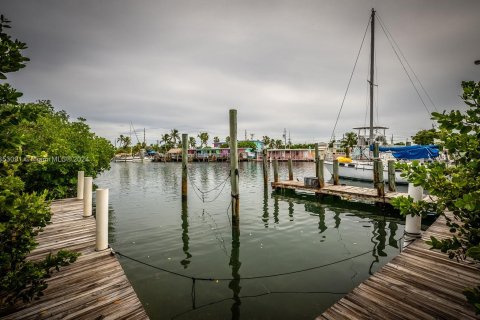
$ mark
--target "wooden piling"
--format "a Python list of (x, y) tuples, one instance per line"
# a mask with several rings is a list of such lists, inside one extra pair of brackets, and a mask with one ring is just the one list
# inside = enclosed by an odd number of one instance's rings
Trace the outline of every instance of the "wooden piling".
[(182, 134), (182, 198), (187, 198), (188, 190), (187, 186), (188, 174), (187, 166), (188, 164), (188, 134)]
[(396, 180), (395, 173), (395, 160), (388, 160), (388, 190), (391, 192), (395, 192), (396, 190), (396, 183), (395, 178)]
[(238, 160), (237, 137), (237, 110), (231, 109), (229, 111), (230, 133), (230, 174), (231, 186), (232, 208), (232, 214), (233, 226), (239, 226), (239, 181)]
[(319, 184), (320, 188), (323, 188), (325, 186), (324, 171), (324, 160), (322, 159), (318, 159), (318, 172), (319, 172), (318, 176)]
[(379, 156), (379, 144), (380, 143), (376, 142), (374, 144), (373, 156), (374, 158), (378, 158)]
[(383, 169), (383, 165), (382, 160), (378, 159), (374, 159), (373, 172), (374, 170), (374, 186), (377, 191), (378, 196), (384, 196), (384, 184)]
[(288, 159), (288, 166), (289, 176), (289, 180), (293, 180), (293, 172), (292, 163), (292, 159), (290, 159), (292, 158)]
[(264, 149), (263, 152), (263, 169), (264, 185), (267, 186), (268, 186), (268, 161), (267, 157), (268, 153), (267, 149)]
[(333, 183), (334, 185), (338, 185), (339, 183), (339, 163), (337, 159), (333, 160)]
[(318, 179), (320, 174), (319, 169), (319, 161), (318, 163), (319, 157), (319, 150), (318, 143), (315, 143), (315, 152), (314, 156), (315, 166), (315, 175)]
[(273, 163), (274, 175), (274, 182), (278, 182), (279, 181), (278, 170), (278, 161), (276, 158)]

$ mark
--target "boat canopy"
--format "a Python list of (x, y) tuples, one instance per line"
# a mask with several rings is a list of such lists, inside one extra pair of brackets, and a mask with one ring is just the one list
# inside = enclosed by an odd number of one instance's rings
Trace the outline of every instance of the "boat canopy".
[[(427, 159), (434, 158), (439, 156), (439, 150), (437, 145), (415, 145), (411, 146), (380, 146), (378, 151), (385, 152), (390, 151), (396, 159), (405, 159), (409, 160), (420, 159)], [(370, 150), (373, 151), (373, 145), (370, 145)]]

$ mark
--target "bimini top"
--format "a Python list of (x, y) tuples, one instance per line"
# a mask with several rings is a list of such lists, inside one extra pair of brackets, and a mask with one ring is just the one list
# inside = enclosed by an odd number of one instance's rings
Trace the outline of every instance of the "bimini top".
[[(385, 152), (390, 151), (395, 158), (398, 159), (414, 160), (415, 159), (428, 159), (435, 158), (439, 156), (439, 150), (437, 145), (415, 145), (411, 146), (380, 146), (378, 151)], [(371, 145), (369, 150), (373, 151), (373, 145)]]

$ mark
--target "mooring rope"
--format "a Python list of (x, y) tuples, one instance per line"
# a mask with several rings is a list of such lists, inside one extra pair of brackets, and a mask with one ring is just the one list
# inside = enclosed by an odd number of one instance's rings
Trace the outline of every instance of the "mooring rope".
[[(201, 190), (194, 182), (191, 177), (191, 175), (188, 175), (188, 178), (196, 196), (204, 203), (210, 203), (215, 201), (220, 195), (223, 191), (227, 183), (230, 178), (230, 172), (229, 175), (221, 182), (218, 185), (211, 189), (206, 191)], [(206, 201), (205, 198), (207, 194), (220, 188), (221, 186), (221, 189), (217, 195), (211, 200)], [(201, 195), (197, 194), (197, 189), (198, 191)]]
[(343, 262), (348, 261), (361, 256), (368, 254), (372, 252), (371, 250), (366, 251), (362, 253), (349, 257), (332, 262), (311, 267), (292, 271), (286, 272), (263, 275), (235, 278), (225, 278), (203, 277), (196, 277), (188, 275), (183, 274), (160, 267), (151, 264), (129, 256), (117, 251), (112, 251), (112, 253), (130, 260), (152, 268), (158, 270), (181, 277), (193, 280), (202, 281), (228, 281), (251, 280), (269, 278), (294, 274), (319, 269), (337, 264)]

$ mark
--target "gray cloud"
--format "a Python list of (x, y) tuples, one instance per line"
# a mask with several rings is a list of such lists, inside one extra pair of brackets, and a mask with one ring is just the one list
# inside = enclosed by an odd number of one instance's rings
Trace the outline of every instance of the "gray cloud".
[[(24, 100), (51, 99), (55, 106), (64, 109), (74, 117), (85, 116), (94, 130), (110, 139), (128, 132), (130, 121), (137, 128), (146, 128), (150, 143), (172, 127), (196, 136), (200, 130), (207, 130), (211, 136), (228, 136), (228, 108), (238, 108), (239, 136), (246, 130), (258, 137), (265, 135), (280, 138), (284, 127), (290, 131), (294, 141), (329, 140), (359, 45), (368, 21), (371, 7), (375, 7), (439, 109), (463, 108), (459, 97), (461, 80), (479, 80), (480, 68), (473, 65), (473, 61), (479, 58), (480, 44), (478, 15), (480, 5), (479, 1), (365, 1), (92, 1), (30, 1), (2, 0), (2, 13), (13, 21), (12, 35), (28, 43), (27, 54), (32, 60), (25, 69), (9, 77), (9, 81), (25, 94)], [(432, 127), (429, 118), (379, 26), (377, 28), (378, 118), (375, 112), (376, 122), (388, 126), (395, 139), (405, 139), (419, 130)], [(368, 37), (336, 130), (336, 136), (365, 123), (368, 64)]]

